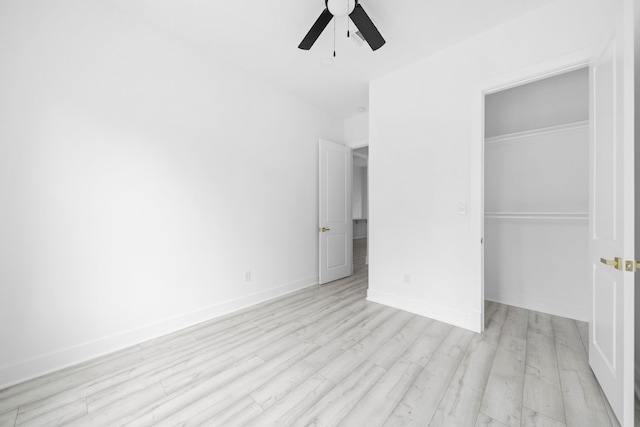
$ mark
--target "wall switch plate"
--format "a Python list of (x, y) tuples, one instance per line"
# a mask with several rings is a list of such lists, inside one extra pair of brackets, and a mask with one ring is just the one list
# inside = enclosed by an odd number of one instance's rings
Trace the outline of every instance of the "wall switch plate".
[(246, 282), (250, 282), (251, 280), (251, 275), (252, 275), (251, 271), (245, 271), (244, 274), (244, 281)]
[(457, 209), (458, 215), (467, 215), (467, 207), (466, 203), (459, 203)]
[(408, 273), (404, 273), (403, 278), (403, 283), (406, 284), (411, 284), (411, 275)]

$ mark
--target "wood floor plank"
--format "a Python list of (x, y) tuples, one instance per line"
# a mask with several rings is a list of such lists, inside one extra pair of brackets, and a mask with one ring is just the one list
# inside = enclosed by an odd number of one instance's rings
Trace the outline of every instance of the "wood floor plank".
[(485, 328), (484, 335), (488, 337), (495, 337), (497, 341), (501, 335), (502, 331), (506, 318), (508, 307), (506, 305), (493, 302), (492, 309), (489, 316), (485, 318)]
[(385, 369), (389, 369), (406, 351), (416, 340), (429, 325), (433, 321), (422, 317), (414, 316), (385, 343), (376, 349), (368, 358), (371, 362)]
[[(600, 388), (600, 392), (603, 402), (604, 402), (606, 411), (612, 426), (615, 427), (620, 427), (620, 424), (607, 399), (602, 390)], [(638, 427), (640, 426), (635, 426)]]
[(15, 422), (17, 417), (18, 410), (17, 408), (3, 413), (0, 413), (0, 426), (11, 427), (15, 426)]
[(512, 337), (517, 339), (526, 340), (528, 329), (528, 318), (529, 320), (528, 310), (519, 307), (509, 306), (506, 315), (502, 331), (502, 335)]
[(526, 407), (523, 407), (522, 418), (522, 427), (566, 427), (565, 424), (554, 419), (547, 417), (546, 416)]
[(335, 384), (339, 383), (343, 379), (352, 371), (358, 367), (368, 357), (383, 344), (385, 343), (411, 319), (412, 315), (405, 312), (396, 312), (386, 322), (375, 329), (371, 333), (349, 349), (331, 361), (319, 371), (320, 374), (331, 381)]
[(434, 320), (427, 328), (406, 351), (402, 356), (405, 359), (418, 364), (424, 367), (435, 353), (439, 347), (452, 330), (452, 326)]
[(589, 351), (589, 327), (587, 322), (578, 321), (576, 320), (575, 322), (582, 342), (584, 347), (587, 357), (588, 359)]
[(492, 419), (492, 418), (481, 413), (480, 413), (475, 424), (475, 427), (507, 427), (506, 425), (501, 423), (496, 420)]
[(343, 341), (338, 336), (336, 340), (331, 341), (295, 364), (272, 380), (264, 384), (259, 386), (250, 392), (250, 396), (264, 409), (267, 409), (296, 388), (305, 381), (313, 376), (323, 367), (353, 346), (353, 342)]
[[(370, 331), (368, 329), (356, 327), (357, 325), (364, 322), (371, 317), (380, 315), (384, 310), (384, 306), (377, 304), (368, 304), (356, 313), (345, 317), (327, 325), (319, 331), (319, 333), (311, 338), (313, 342), (319, 345), (325, 345), (338, 337), (342, 337), (343, 340), (355, 342), (367, 335)], [(300, 335), (304, 338), (306, 335)], [(350, 333), (349, 336), (345, 334)]]
[(385, 423), (384, 427), (401, 426), (428, 425), (449, 385), (460, 360), (450, 356), (443, 352), (436, 352), (425, 367), (407, 392), (400, 401)]
[(556, 354), (554, 338), (550, 336), (537, 333), (530, 330), (528, 335), (523, 400), (523, 405), (538, 414), (541, 414), (562, 423), (566, 421)]
[(572, 370), (576, 369), (586, 373), (592, 373), (588, 362), (588, 357), (578, 331), (575, 321), (557, 316), (553, 316), (552, 321), (554, 332), (559, 367)]
[(348, 427), (366, 424), (369, 427), (377, 427), (382, 426), (409, 388), (415, 381), (422, 370), (423, 366), (400, 358), (369, 391), (347, 415), (339, 424), (339, 426)]
[[(480, 408), (481, 413), (508, 426), (519, 426), (521, 413), (524, 382), (525, 360), (525, 346), (513, 344), (523, 340), (507, 335), (503, 335), (498, 346)], [(520, 333), (520, 328), (513, 328), (511, 330)], [(503, 344), (508, 341), (509, 345)]]
[(241, 399), (218, 414), (211, 418), (206, 420), (203, 425), (233, 427), (239, 427), (244, 426), (254, 418), (263, 412), (259, 405), (248, 396)]
[(529, 311), (529, 319), (528, 323), (530, 332), (534, 332), (538, 334), (552, 337), (554, 336), (552, 322), (552, 316), (548, 314), (535, 311)]
[(455, 374), (434, 416), (429, 425), (431, 427), (452, 427), (457, 426), (461, 427), (472, 426), (476, 420), (497, 348), (496, 340), (486, 340), (480, 335), (476, 335)]
[(142, 410), (163, 398), (167, 396), (161, 384), (157, 383), (143, 389), (133, 391), (126, 395), (121, 399), (102, 406), (98, 410), (90, 411), (85, 415), (74, 420), (66, 425), (66, 427), (103, 426), (109, 426), (121, 419), (123, 415)]
[(299, 417), (293, 425), (300, 427), (311, 425), (326, 426), (335, 426), (351, 411), (362, 398), (386, 372), (384, 369), (366, 360), (341, 381), (306, 412)]
[(78, 400), (61, 406), (51, 411), (32, 418), (29, 415), (23, 416), (19, 409), (16, 421), (16, 426), (32, 427), (57, 426), (64, 425), (78, 418), (87, 414), (86, 399), (80, 399)]
[(333, 383), (320, 375), (317, 374), (306, 380), (284, 397), (271, 406), (260, 415), (247, 424), (247, 427), (282, 426), (289, 426), (298, 420), (301, 415), (305, 413), (332, 389), (336, 386)]
[(571, 370), (560, 367), (560, 379), (561, 379), (566, 416), (566, 423), (567, 427), (607, 427), (611, 425), (598, 385), (592, 374), (577, 370)]

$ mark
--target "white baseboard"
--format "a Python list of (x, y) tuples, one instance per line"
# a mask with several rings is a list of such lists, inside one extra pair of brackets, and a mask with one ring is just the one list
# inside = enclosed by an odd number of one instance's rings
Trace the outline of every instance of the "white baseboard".
[(487, 300), (540, 312), (573, 319), (588, 322), (590, 321), (590, 315), (589, 308), (574, 306), (556, 302), (549, 300), (503, 292), (498, 294), (485, 293), (485, 299)]
[(68, 367), (136, 345), (148, 340), (174, 332), (220, 316), (234, 312), (268, 300), (318, 284), (318, 276), (293, 282), (202, 309), (180, 315), (151, 324), (106, 337), (101, 338), (69, 348), (7, 366), (0, 367), (0, 390), (10, 386)]
[(426, 317), (476, 332), (476, 325), (472, 325), (473, 320), (471, 314), (456, 311), (407, 298), (378, 291), (369, 289), (367, 295), (367, 300), (373, 302), (385, 305)]

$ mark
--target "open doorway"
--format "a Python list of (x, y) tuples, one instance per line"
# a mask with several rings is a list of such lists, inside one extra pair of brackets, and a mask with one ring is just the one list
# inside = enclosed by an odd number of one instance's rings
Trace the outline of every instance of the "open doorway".
[(588, 250), (589, 162), (589, 73), (587, 67), (568, 72), (489, 94), (485, 96), (485, 221), (484, 225), (485, 263), (485, 299), (509, 305), (586, 322), (590, 319), (591, 303)]
[(352, 207), (353, 229), (353, 255), (354, 271), (364, 268), (368, 263), (368, 162), (369, 150), (368, 146), (364, 146), (353, 149), (352, 186)]

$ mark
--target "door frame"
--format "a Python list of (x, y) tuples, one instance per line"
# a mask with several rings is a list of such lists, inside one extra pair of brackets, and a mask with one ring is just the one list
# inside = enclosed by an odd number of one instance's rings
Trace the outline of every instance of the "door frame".
[(482, 334), (485, 326), (484, 311), (485, 288), (484, 233), (484, 200), (485, 192), (484, 183), (485, 161), (485, 96), (497, 92), (579, 69), (589, 67), (593, 54), (593, 49), (589, 48), (513, 71), (481, 82), (474, 86), (473, 93), (473, 102), (472, 133), (471, 140), (477, 142), (472, 144), (471, 153), (470, 211), (475, 214), (471, 216), (471, 234), (476, 237), (478, 244), (475, 259), (479, 260), (476, 273), (479, 278), (479, 285), (475, 292), (474, 298), (477, 309), (472, 311), (475, 315), (473, 330)]

